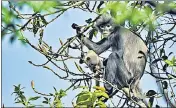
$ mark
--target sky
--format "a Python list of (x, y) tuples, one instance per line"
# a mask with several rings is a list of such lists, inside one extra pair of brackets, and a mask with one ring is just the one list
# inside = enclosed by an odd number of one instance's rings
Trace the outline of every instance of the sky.
[[(36, 96), (36, 95), (31, 88), (30, 83), (33, 79), (34, 80), (36, 88), (40, 91), (45, 93), (49, 93), (54, 92), (53, 86), (57, 88), (58, 90), (61, 89), (66, 89), (69, 85), (71, 85), (66, 82), (61, 80), (49, 71), (45, 69), (39, 67), (35, 67), (27, 62), (32, 60), (35, 64), (36, 63), (40, 64), (46, 61), (45, 57), (30, 47), (28, 46), (23, 46), (18, 40), (16, 41), (12, 44), (10, 44), (8, 39), (9, 39), (8, 35), (3, 39), (2, 44), (2, 102), (6, 107), (15, 106), (19, 106), (19, 104), (14, 104), (14, 95), (11, 95), (14, 89), (13, 85), (16, 85), (21, 84), (21, 86), (26, 88), (24, 89), (26, 96)], [(59, 39), (60, 37), (63, 41), (70, 37), (75, 35), (75, 31), (71, 28), (71, 24), (74, 22), (80, 24), (85, 24), (85, 20), (90, 17), (94, 18), (93, 14), (88, 14), (79, 10), (74, 10), (72, 9), (65, 13), (55, 21), (47, 26), (44, 32), (44, 40), (55, 49), (58, 49), (60, 46)], [(63, 103), (64, 103), (69, 106), (72, 105), (71, 102), (73, 98), (69, 98), (74, 97), (76, 93), (68, 91), (68, 97), (63, 98)], [(25, 32), (24, 36), (25, 36), (35, 44), (37, 39), (32, 38), (34, 37), (32, 33), (30, 32)], [(30, 10), (25, 9), (22, 11), (26, 12), (30, 12)], [(68, 99), (70, 103), (66, 103), (68, 102)], [(72, 67), (75, 69), (77, 68)]]
[[(14, 89), (13, 85), (16, 85), (21, 84), (23, 88), (24, 86), (25, 95), (28, 97), (32, 96), (36, 96), (29, 83), (33, 80), (35, 82), (35, 86), (38, 91), (45, 93), (49, 93), (54, 92), (53, 86), (55, 86), (58, 90), (61, 89), (66, 89), (70, 84), (66, 81), (61, 80), (53, 74), (45, 69), (44, 69), (40, 67), (35, 67), (27, 62), (29, 61), (33, 61), (34, 63), (41, 64), (46, 61), (45, 57), (43, 56), (32, 48), (28, 46), (24, 46), (17, 40), (14, 44), (10, 44), (8, 39), (9, 39), (8, 35), (3, 39), (2, 44), (2, 103), (6, 106), (4, 107), (9, 107), (22, 106), (18, 104), (14, 104), (14, 95), (11, 95)], [(94, 14), (87, 13), (83, 11), (75, 9), (71, 9), (63, 14), (63, 15), (56, 20), (45, 28), (44, 34), (44, 38), (43, 38), (49, 45), (53, 46), (53, 49), (57, 49), (60, 47), (59, 38), (63, 39), (61, 40), (66, 40), (66, 39), (75, 35), (75, 31), (71, 28), (72, 22), (82, 25), (86, 24), (85, 20), (89, 18), (95, 18)], [(156, 82), (154, 78), (150, 76), (145, 74), (141, 82), (141, 88), (142, 86), (144, 92), (146, 92), (151, 89), (158, 91), (157, 87), (156, 86)], [(72, 106), (71, 102), (74, 97), (80, 91), (72, 91), (70, 90), (67, 95), (67, 96), (62, 99), (64, 106)], [(35, 44), (37, 39), (36, 40), (31, 32), (25, 32), (24, 35), (26, 37), (33, 43)], [(69, 62), (69, 67), (72, 69), (76, 69), (75, 66), (70, 63)], [(160, 104), (161, 106), (165, 106), (165, 103), (160, 99), (161, 103)], [(23, 11), (27, 13), (32, 11), (30, 10), (24, 9)], [(58, 72), (62, 72), (59, 69)], [(36, 102), (37, 105), (40, 102)]]

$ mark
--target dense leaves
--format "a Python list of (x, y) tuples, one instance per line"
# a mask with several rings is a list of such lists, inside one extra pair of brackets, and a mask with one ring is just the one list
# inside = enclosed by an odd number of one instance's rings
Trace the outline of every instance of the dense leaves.
[(98, 86), (94, 87), (96, 89), (92, 92), (91, 92), (87, 89), (85, 89), (75, 97), (77, 97), (76, 104), (75, 108), (76, 107), (90, 107), (95, 108), (97, 106), (102, 107), (106, 107), (106, 104), (103, 102), (101, 101), (105, 98), (109, 98), (110, 97), (106, 94), (104, 89), (106, 88), (100, 87), (96, 87)]

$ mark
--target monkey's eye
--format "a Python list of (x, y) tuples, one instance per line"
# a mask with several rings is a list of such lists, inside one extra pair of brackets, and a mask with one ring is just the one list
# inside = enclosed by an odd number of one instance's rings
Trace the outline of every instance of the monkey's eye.
[(107, 28), (111, 28), (111, 25), (107, 24), (109, 25), (106, 25)]
[(105, 27), (102, 25), (101, 24), (100, 29), (103, 29)]
[(90, 59), (90, 57), (87, 57), (86, 60), (89, 61)]

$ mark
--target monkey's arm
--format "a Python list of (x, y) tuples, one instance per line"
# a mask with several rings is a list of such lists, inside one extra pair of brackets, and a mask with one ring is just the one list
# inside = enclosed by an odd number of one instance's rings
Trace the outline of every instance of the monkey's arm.
[(116, 44), (118, 44), (116, 48), (116, 52), (119, 56), (120, 57), (122, 58), (123, 56), (124, 51), (123, 46), (123, 41), (121, 37), (118, 37), (118, 43)]
[(110, 43), (108, 39), (109, 38), (103, 38), (103, 39), (96, 43), (90, 40), (86, 37), (83, 37), (82, 42), (83, 40), (84, 45), (88, 47), (89, 50), (92, 50), (98, 55), (105, 51), (109, 48), (110, 48), (111, 41)]

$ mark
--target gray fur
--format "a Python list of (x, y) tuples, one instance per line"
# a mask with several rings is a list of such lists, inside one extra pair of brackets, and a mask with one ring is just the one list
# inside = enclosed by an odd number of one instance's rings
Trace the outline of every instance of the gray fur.
[[(130, 87), (133, 91), (139, 90), (139, 82), (144, 72), (145, 67), (146, 63), (147, 53), (147, 47), (141, 38), (136, 35), (127, 29), (119, 26), (108, 16), (104, 15), (97, 20), (96, 26), (100, 32), (102, 32), (100, 28), (101, 25), (111, 24), (113, 29), (111, 30), (111, 34), (106, 38), (103, 39), (96, 43), (92, 41), (85, 37), (83, 39), (83, 43), (91, 50), (95, 51), (98, 55), (102, 53), (110, 48), (112, 48), (112, 54), (108, 57), (107, 64), (105, 67), (105, 72), (104, 79), (113, 84), (117, 85), (118, 88), (121, 89), (125, 87)], [(113, 93), (112, 92), (112, 88), (109, 84), (104, 85), (109, 94)], [(139, 53), (140, 51), (144, 53), (143, 54)]]
[(100, 26), (108, 24), (112, 25), (112, 29), (109, 31), (113, 32), (113, 29), (114, 31), (117, 27), (117, 25), (111, 17), (112, 16), (110, 16), (106, 14), (105, 14), (101, 16), (100, 17), (96, 22), (95, 26), (97, 30), (99, 30), (102, 34), (102, 29), (101, 31)]

